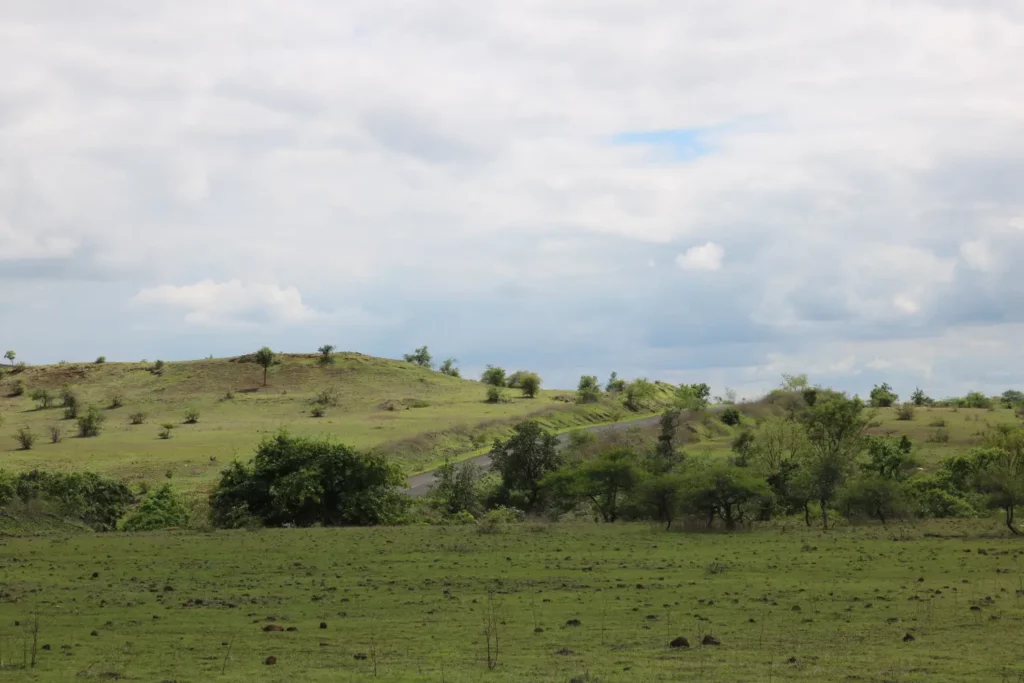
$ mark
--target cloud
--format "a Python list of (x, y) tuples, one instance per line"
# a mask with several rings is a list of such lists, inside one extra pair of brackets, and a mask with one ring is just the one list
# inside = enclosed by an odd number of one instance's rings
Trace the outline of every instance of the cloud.
[(218, 283), (211, 280), (205, 280), (195, 284), (182, 286), (164, 285), (141, 290), (130, 301), (134, 306), (183, 311), (185, 323), (199, 326), (220, 327), (263, 322), (275, 324), (296, 324), (306, 322), (316, 318), (318, 314), (303, 303), (301, 293), (294, 287), (282, 287), (271, 284), (243, 283), (237, 280)]
[[(683, 9), (671, 0), (500, 3), (269, 1), (246, 5), (160, 0), (145, 3), (6, 0), (0, 11), (0, 277), (10, 290), (32, 294), (0, 301), (8, 342), (54, 361), (68, 356), (60, 320), (100, 353), (152, 358), (154, 339), (167, 359), (249, 342), (223, 329), (259, 325), (277, 348), (307, 348), (312, 337), (373, 353), (398, 354), (424, 344), (482, 366), (490, 361), (537, 369), (549, 386), (574, 386), (579, 374), (610, 373), (771, 387), (777, 370), (815, 372), (853, 390), (884, 376), (932, 383), (932, 394), (963, 386), (1004, 389), (1017, 356), (1011, 345), (982, 348), (965, 342), (975, 333), (1003, 339), (1024, 320), (1024, 286), (1008, 266), (1024, 261), (1024, 124), (1021, 120), (1024, 7), (1020, 2), (928, 0), (823, 3), (818, 0), (695, 0)], [(110, 320), (79, 314), (85, 296), (104, 297)], [(699, 276), (718, 271), (712, 288)]]
[(725, 251), (723, 247), (713, 242), (708, 242), (702, 245), (692, 247), (676, 257), (676, 263), (681, 269), (688, 270), (716, 271), (721, 269)]

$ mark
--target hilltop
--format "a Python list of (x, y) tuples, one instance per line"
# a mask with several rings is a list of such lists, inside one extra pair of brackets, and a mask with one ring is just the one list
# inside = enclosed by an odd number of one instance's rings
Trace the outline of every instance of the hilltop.
[[(155, 483), (170, 478), (178, 489), (205, 490), (229, 460), (249, 458), (255, 445), (266, 435), (284, 428), (298, 435), (332, 436), (357, 449), (378, 448), (412, 473), (433, 467), (446, 456), (455, 456), (485, 447), (517, 421), (531, 416), (553, 430), (638, 417), (611, 397), (587, 406), (572, 403), (573, 391), (542, 390), (535, 398), (521, 397), (518, 390), (508, 389), (508, 402), (487, 404), (485, 384), (444, 374), (406, 362), (347, 352), (333, 354), (333, 364), (320, 366), (317, 354), (280, 354), (269, 371), (267, 386), (263, 386), (263, 370), (251, 356), (164, 363), (66, 363), (9, 371), (0, 383), (0, 448), (5, 469), (20, 471), (36, 468), (97, 471), (126, 481)], [(51, 408), (41, 409), (31, 396), (36, 389), (45, 389), (55, 396), (68, 385), (84, 406), (99, 406), (106, 420), (99, 438), (77, 438), (74, 420), (64, 420), (58, 396)], [(14, 436), (22, 426), (30, 429), (38, 436), (33, 450), (20, 450)], [(310, 412), (318, 395), (326, 401), (324, 417), (314, 417)], [(163, 423), (174, 423), (170, 440), (157, 436)], [(58, 425), (64, 438), (58, 443), (50, 443), (49, 432)], [(183, 424), (188, 409), (199, 411), (198, 423)], [(146, 415), (144, 424), (131, 424), (130, 416), (140, 412)], [(25, 393), (12, 395), (20, 382)]]

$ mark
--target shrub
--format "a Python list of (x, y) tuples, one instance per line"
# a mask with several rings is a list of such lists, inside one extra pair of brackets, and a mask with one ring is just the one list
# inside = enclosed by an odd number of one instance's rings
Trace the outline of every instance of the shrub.
[(511, 401), (509, 398), (507, 393), (503, 387), (491, 385), (487, 390), (487, 397), (486, 401), (489, 403), (507, 403)]
[(498, 506), (485, 514), (478, 523), (478, 532), (486, 534), (499, 533), (505, 533), (510, 525), (520, 523), (525, 520), (525, 515), (520, 509), (503, 506)]
[(379, 454), (358, 452), (333, 441), (294, 437), (282, 431), (274, 437), (266, 439), (260, 444), (252, 461), (247, 464), (236, 462), (222, 472), (221, 479), (210, 498), (213, 520), (216, 526), (232, 526), (238, 518), (257, 517), (265, 526), (360, 525), (392, 523), (400, 519), (408, 504), (408, 498), (399, 490), (406, 482), (402, 469)]
[(100, 356), (95, 360), (95, 364), (102, 364), (106, 362), (106, 357), (104, 356)]
[(325, 416), (326, 412), (325, 408), (321, 405), (315, 405), (311, 410), (311, 416), (317, 418), (321, 418)]
[(115, 409), (123, 407), (125, 399), (123, 394), (119, 392), (115, 392), (110, 399), (110, 408)]
[(919, 407), (923, 406), (930, 405), (935, 401), (926, 395), (922, 389), (917, 387), (911, 396), (911, 403), (915, 406)]
[(9, 394), (10, 397), (15, 397), (22, 396), (25, 392), (25, 383), (21, 380), (16, 380), (11, 387)]
[(716, 517), (723, 522), (726, 530), (735, 530), (738, 525), (753, 520), (763, 509), (771, 509), (773, 495), (765, 480), (755, 475), (747, 468), (716, 464), (706, 467), (693, 469), (683, 474), (677, 482), (682, 487), (678, 495), (681, 511), (702, 517), (710, 529)]
[(496, 387), (504, 387), (506, 384), (506, 377), (505, 370), (499, 366), (487, 365), (485, 370), (482, 374), (481, 381), (485, 384)]
[(426, 345), (415, 349), (413, 353), (404, 355), (404, 360), (407, 362), (412, 363), (421, 367), (431, 368), (433, 364), (432, 361), (432, 357)]
[(967, 394), (963, 400), (963, 407), (970, 408), (976, 408), (985, 409), (993, 407), (991, 399), (980, 392), (974, 391)]
[(613, 371), (611, 374), (605, 389), (608, 392), (620, 392), (626, 390), (627, 383), (623, 380), (618, 378), (617, 373)]
[(73, 406), (77, 406), (78, 402), (78, 398), (69, 385), (66, 384), (62, 386), (60, 395), (61, 397), (63, 407)]
[(78, 408), (77, 404), (69, 406), (65, 408), (63, 413), (64, 419), (70, 420), (78, 418)]
[(443, 362), (439, 368), (439, 371), (443, 374), (454, 377), (461, 377), (459, 368), (455, 366), (457, 359), (453, 358), (448, 358)]
[(705, 383), (697, 384), (682, 384), (675, 390), (675, 401), (678, 408), (684, 410), (698, 411), (703, 410), (707, 407), (710, 396), (710, 387)]
[(189, 520), (189, 514), (181, 499), (171, 488), (169, 484), (164, 484), (149, 496), (142, 504), (137, 511), (129, 516), (125, 521), (123, 529), (127, 531), (145, 531), (186, 526)]
[(521, 383), (522, 377), (529, 371), (519, 370), (512, 373), (507, 376), (505, 385), (509, 388), (521, 388)]
[(655, 394), (655, 386), (645, 378), (635, 380), (627, 385), (624, 392), (625, 396), (625, 406), (631, 410), (635, 411), (639, 411), (648, 407)]
[(601, 390), (596, 376), (581, 376), (578, 386), (577, 393), (577, 403), (590, 403), (597, 402), (600, 397)]
[(77, 519), (95, 529), (101, 531), (112, 530), (134, 499), (130, 489), (124, 484), (90, 472), (66, 474), (35, 471), (20, 474), (16, 484), (18, 496), (26, 503), (38, 499), (56, 506), (61, 515)]
[(472, 462), (454, 463), (446, 459), (443, 465), (436, 470), (435, 481), (430, 490), (429, 496), (433, 501), (434, 506), (439, 508), (445, 515), (455, 515), (466, 512), (471, 515), (478, 512), (480, 507), (480, 497), (478, 488), (480, 477), (480, 471), (478, 466)]
[(60, 425), (52, 425), (49, 429), (51, 443), (55, 444), (61, 442), (63, 438), (63, 434)]
[(913, 403), (903, 403), (897, 406), (895, 411), (897, 420), (902, 421), (912, 421), (915, 416), (915, 409)]
[(534, 398), (539, 391), (542, 383), (540, 376), (532, 372), (520, 372), (519, 385), (524, 396), (530, 398)]
[(100, 434), (105, 417), (98, 408), (91, 405), (86, 413), (77, 417), (78, 428), (80, 437), (95, 437)]
[(339, 403), (339, 397), (336, 391), (333, 389), (328, 388), (321, 391), (312, 399), (311, 403), (314, 405), (324, 407), (336, 407)]
[(226, 401), (230, 401), (234, 399), (235, 395), (233, 391), (231, 390), (227, 390), (222, 398), (222, 400)]
[(183, 420), (184, 424), (195, 424), (199, 421), (200, 413), (197, 408), (192, 407), (188, 407), (185, 411)]
[(36, 440), (36, 436), (29, 427), (23, 426), (16, 432), (15, 439), (20, 446), (21, 450), (31, 450)]
[(165, 366), (165, 362), (159, 359), (154, 362), (154, 364), (150, 371), (153, 374), (158, 375), (162, 375), (164, 371)]
[(928, 442), (932, 443), (947, 444), (950, 440), (950, 432), (944, 428), (937, 428), (928, 437)]
[(929, 424), (929, 426), (934, 427), (947, 427), (947, 422), (943, 417), (938, 417)]
[(33, 391), (30, 398), (38, 403), (38, 409), (44, 409), (49, 408), (53, 404), (54, 398), (53, 394), (47, 389), (41, 388)]
[(158, 434), (159, 438), (165, 440), (171, 438), (171, 434), (172, 430), (177, 426), (172, 423), (163, 423)]
[(739, 410), (734, 408), (725, 408), (721, 414), (721, 422), (730, 426), (736, 426), (740, 424), (742, 420)]
[(886, 382), (881, 385), (875, 385), (870, 394), (870, 405), (873, 407), (891, 407), (898, 399), (898, 395), (893, 392), (891, 386)]
[(322, 366), (330, 365), (334, 363), (334, 358), (333, 353), (335, 349), (335, 346), (330, 344), (326, 344), (319, 347), (318, 351), (320, 355), (317, 362)]
[(868, 475), (855, 480), (843, 490), (839, 500), (840, 508), (848, 519), (866, 518), (879, 520), (883, 525), (889, 520), (902, 516), (906, 513), (907, 507), (902, 489), (894, 480), (876, 475)]

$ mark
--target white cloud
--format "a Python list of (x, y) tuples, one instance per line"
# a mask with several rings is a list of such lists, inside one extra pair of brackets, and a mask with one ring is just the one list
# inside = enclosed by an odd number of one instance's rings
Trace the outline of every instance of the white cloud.
[(999, 258), (993, 251), (987, 240), (982, 239), (965, 242), (960, 245), (960, 254), (971, 269), (987, 273), (993, 272), (1001, 269), (1001, 262)]
[(717, 271), (721, 269), (725, 251), (722, 246), (713, 242), (708, 242), (702, 245), (692, 247), (676, 257), (676, 265), (685, 270)]
[(245, 283), (235, 280), (219, 283), (209, 280), (205, 280), (195, 284), (181, 286), (165, 285), (141, 290), (132, 299), (132, 305), (184, 311), (184, 322), (194, 325), (214, 327), (231, 326), (262, 320), (277, 324), (291, 324), (307, 322), (317, 317), (317, 313), (303, 303), (301, 295), (294, 287), (282, 287), (271, 284)]

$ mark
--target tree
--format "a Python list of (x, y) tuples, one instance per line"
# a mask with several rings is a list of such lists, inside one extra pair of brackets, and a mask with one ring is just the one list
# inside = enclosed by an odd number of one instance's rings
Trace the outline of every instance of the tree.
[(577, 393), (577, 403), (592, 403), (597, 402), (600, 398), (601, 390), (596, 376), (581, 376), (578, 386)]
[(485, 370), (482, 374), (481, 381), (485, 384), (497, 387), (504, 387), (506, 383), (506, 374), (504, 369), (498, 366), (491, 365), (487, 365)]
[(666, 524), (666, 530), (670, 529), (673, 522), (679, 514), (683, 505), (685, 476), (681, 474), (666, 474), (641, 482), (636, 491), (635, 498), (646, 515)]
[(426, 345), (415, 349), (413, 353), (404, 355), (404, 361), (412, 363), (421, 367), (433, 368), (432, 357)]
[(729, 465), (717, 464), (706, 467), (696, 468), (684, 474), (682, 481), (682, 510), (705, 517), (710, 529), (716, 517), (720, 518), (727, 530), (734, 530), (739, 523), (753, 519), (759, 509), (771, 501), (772, 494), (766, 482), (748, 469)]
[(973, 391), (967, 394), (963, 400), (963, 407), (968, 408), (974, 408), (987, 409), (992, 407), (992, 400), (981, 392)]
[(454, 377), (461, 377), (459, 367), (456, 367), (457, 359), (453, 358), (448, 358), (440, 365), (439, 371), (443, 374)]
[(617, 449), (602, 454), (595, 459), (586, 461), (580, 465), (562, 467), (546, 475), (542, 481), (542, 486), (553, 493), (556, 498), (573, 502), (578, 499), (588, 499), (605, 523), (611, 523), (617, 520), (622, 496), (630, 492), (642, 478), (643, 474), (636, 461), (636, 456), (630, 449)]
[(507, 375), (505, 382), (505, 386), (509, 388), (521, 388), (521, 378), (528, 372), (523, 370), (519, 370)]
[(99, 435), (106, 418), (97, 406), (90, 406), (86, 413), (77, 417), (79, 436), (84, 438), (91, 437), (95, 437)]
[(40, 409), (44, 409), (49, 408), (53, 404), (54, 398), (53, 394), (47, 389), (41, 388), (33, 391), (31, 395), (31, 399), (37, 402)]
[(738, 434), (733, 440), (730, 445), (731, 450), (736, 454), (731, 460), (732, 464), (742, 467), (749, 467), (754, 452), (756, 439), (753, 432), (746, 428)]
[(986, 435), (985, 442), (986, 448), (972, 454), (975, 460), (984, 463), (979, 469), (981, 489), (989, 494), (989, 506), (1004, 509), (1006, 526), (1015, 535), (1021, 535), (1021, 531), (1015, 526), (1015, 508), (1024, 504), (1024, 427), (1016, 427), (1001, 423), (994, 431)]
[(704, 383), (698, 384), (682, 384), (675, 390), (675, 400), (676, 404), (680, 409), (685, 410), (700, 411), (707, 407), (710, 394), (710, 387)]
[(540, 376), (532, 372), (522, 372), (519, 381), (519, 385), (524, 396), (530, 398), (534, 398), (540, 390), (542, 381)]
[(677, 434), (682, 420), (678, 410), (668, 409), (662, 415), (659, 421), (659, 433), (653, 456), (648, 463), (648, 468), (653, 474), (658, 475), (666, 474), (682, 463), (685, 457), (683, 453), (677, 448)]
[(234, 526), (245, 520), (254, 519), (267, 526), (293, 525), (303, 527), (319, 524), (326, 526), (383, 524), (397, 521), (408, 505), (408, 499), (398, 488), (405, 485), (405, 478), (400, 468), (381, 455), (356, 451), (336, 442), (292, 436), (283, 431), (261, 442), (251, 463), (235, 462), (221, 473), (221, 479), (210, 498), (214, 523), (218, 526)]
[(478, 487), (480, 476), (479, 466), (470, 461), (454, 463), (447, 459), (435, 472), (435, 481), (430, 490), (429, 497), (433, 499), (445, 514), (455, 515), (461, 512), (478, 513), (480, 508)]
[(137, 511), (129, 516), (124, 522), (123, 529), (127, 531), (147, 531), (186, 526), (189, 519), (188, 511), (179, 497), (168, 484), (164, 484), (155, 491), (142, 503)]
[(612, 371), (605, 390), (608, 392), (620, 392), (625, 390), (626, 386), (625, 380), (619, 379), (616, 372)]
[(783, 373), (782, 378), (781, 389), (788, 392), (796, 392), (809, 388), (808, 374), (791, 374)]
[(1024, 404), (1024, 392), (1017, 390), (1007, 390), (1000, 397), (1004, 405), (1011, 408)]
[(739, 410), (732, 407), (728, 407), (723, 410), (720, 417), (723, 424), (730, 426), (737, 426), (741, 424), (742, 420), (742, 416)]
[(864, 471), (881, 478), (896, 481), (901, 481), (907, 477), (916, 464), (912, 456), (913, 445), (906, 435), (897, 438), (890, 436), (869, 436), (864, 437), (870, 461), (861, 466)]
[(793, 421), (775, 417), (760, 424), (753, 433), (753, 442), (750, 446), (750, 461), (753, 469), (764, 477), (774, 493), (776, 501), (787, 515), (803, 511), (806, 525), (810, 526), (810, 515), (809, 502), (812, 497), (805, 468), (801, 470), (801, 463), (805, 463), (809, 449), (809, 444), (803, 426)]
[(323, 366), (334, 364), (334, 358), (333, 354), (336, 347), (330, 344), (325, 344), (318, 348), (320, 356), (318, 359), (318, 363)]
[(254, 357), (257, 364), (261, 366), (264, 372), (263, 377), (263, 387), (267, 386), (267, 374), (269, 367), (274, 364), (275, 358), (275, 354), (269, 347), (265, 346), (256, 352)]
[(864, 445), (864, 434), (868, 421), (864, 414), (864, 403), (858, 398), (848, 398), (845, 394), (833, 393), (818, 401), (802, 416), (809, 446), (806, 461), (802, 464), (809, 488), (821, 505), (823, 528), (828, 529), (828, 505), (832, 503), (849, 474)]
[(905, 498), (899, 485), (894, 479), (871, 473), (858, 478), (845, 488), (840, 496), (839, 505), (848, 519), (861, 516), (879, 520), (884, 526), (889, 519), (902, 516), (906, 508)]
[(627, 385), (625, 389), (625, 406), (631, 410), (636, 411), (643, 410), (649, 406), (649, 402), (655, 397), (655, 386), (645, 378), (635, 380)]
[(872, 407), (891, 407), (898, 399), (898, 395), (892, 391), (891, 386), (886, 382), (881, 385), (875, 385), (870, 393), (870, 403)]
[(4, 358), (8, 360), (13, 368), (15, 363), (16, 353), (14, 350), (7, 350), (4, 355)]
[(563, 463), (557, 451), (557, 437), (544, 429), (538, 422), (530, 420), (515, 425), (511, 436), (505, 440), (496, 439), (490, 453), (493, 468), (501, 475), (504, 487), (510, 491), (521, 491), (525, 493), (527, 508), (531, 509), (538, 504), (541, 490), (540, 483), (545, 474), (556, 469)]
[(920, 387), (917, 387), (911, 396), (911, 402), (918, 407), (932, 404), (932, 399), (928, 397)]

